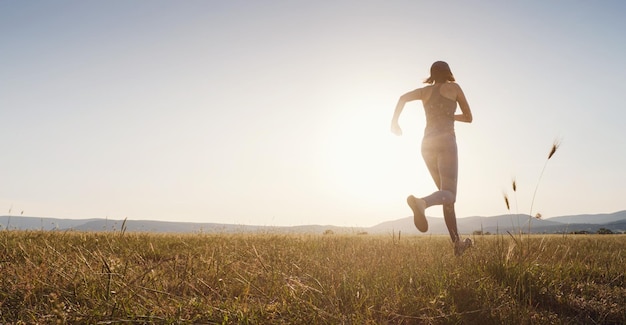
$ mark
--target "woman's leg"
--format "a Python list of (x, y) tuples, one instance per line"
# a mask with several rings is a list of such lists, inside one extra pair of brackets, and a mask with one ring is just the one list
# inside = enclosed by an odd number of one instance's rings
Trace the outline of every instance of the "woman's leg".
[(443, 205), (444, 218), (452, 241), (456, 243), (459, 239), (454, 206), (456, 198), (458, 171), (458, 158), (456, 142), (454, 135), (439, 138), (437, 143), (428, 143), (423, 146), (422, 154), (431, 175), (439, 190), (426, 197), (423, 198), (427, 207), (435, 205)]
[(455, 243), (460, 240), (457, 225), (454, 204), (443, 204), (443, 210), (445, 222), (448, 229), (451, 240)]

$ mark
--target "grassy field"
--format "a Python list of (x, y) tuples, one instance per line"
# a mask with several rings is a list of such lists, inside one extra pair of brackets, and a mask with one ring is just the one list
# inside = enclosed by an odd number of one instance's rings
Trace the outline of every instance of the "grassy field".
[(168, 235), (121, 233), (40, 232), (0, 231), (0, 323), (101, 323), (132, 322), (233, 324), (470, 324), (474, 323), (491, 324), (626, 324), (626, 318), (626, 235), (515, 236), (499, 235), (474, 237), (475, 246), (459, 258), (455, 258), (449, 238), (442, 236), (300, 235), (255, 234), (251, 235)]

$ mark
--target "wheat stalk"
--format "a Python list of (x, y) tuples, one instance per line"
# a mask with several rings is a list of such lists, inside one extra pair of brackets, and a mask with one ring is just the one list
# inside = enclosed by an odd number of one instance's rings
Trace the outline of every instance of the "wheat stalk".
[(556, 139), (553, 143), (550, 151), (548, 157), (545, 162), (541, 172), (536, 186), (532, 197), (530, 209), (529, 216), (532, 216), (532, 212), (535, 200), (536, 195), (542, 178), (546, 168), (549, 161), (553, 156), (556, 152), (560, 146), (560, 140)]

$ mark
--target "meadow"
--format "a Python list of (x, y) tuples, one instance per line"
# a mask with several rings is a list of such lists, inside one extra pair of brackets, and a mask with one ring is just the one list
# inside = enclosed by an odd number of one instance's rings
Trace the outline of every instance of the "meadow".
[(204, 234), (170, 235), (119, 232), (0, 231), (0, 323), (103, 323), (306, 324), (626, 324), (625, 235), (505, 235), (474, 236), (475, 245), (460, 257), (455, 257), (450, 241), (446, 236), (352, 235), (296, 235), (263, 233), (253, 234)]

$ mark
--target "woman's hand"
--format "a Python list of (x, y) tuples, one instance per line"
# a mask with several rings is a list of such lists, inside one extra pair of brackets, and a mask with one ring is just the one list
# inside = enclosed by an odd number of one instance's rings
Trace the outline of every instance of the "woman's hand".
[(400, 136), (402, 135), (402, 131), (397, 121), (393, 121), (391, 125), (391, 132), (394, 134), (398, 136)]

